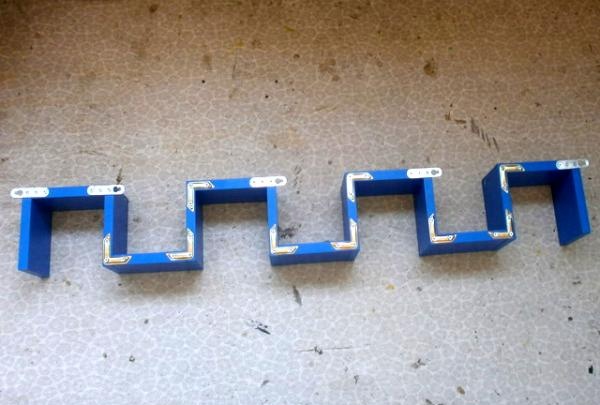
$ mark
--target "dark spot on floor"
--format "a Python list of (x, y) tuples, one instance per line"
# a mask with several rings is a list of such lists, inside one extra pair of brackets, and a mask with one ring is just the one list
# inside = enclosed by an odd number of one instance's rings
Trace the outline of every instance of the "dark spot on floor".
[(70, 280), (66, 279), (65, 278), (64, 282), (66, 286), (71, 286), (71, 284), (72, 284)]
[(479, 125), (474, 118), (470, 118), (470, 128), (471, 132), (479, 137), (487, 144), (488, 148), (492, 148), (492, 142), (497, 152), (500, 150), (499, 145), (494, 136), (490, 137)]
[(296, 302), (299, 306), (302, 306), (302, 298), (299, 291), (295, 285), (292, 286), (294, 298)]
[(318, 346), (314, 346), (313, 351), (319, 355), (322, 355), (323, 353), (323, 349), (322, 349)]
[(3, 163), (9, 160), (9, 158), (7, 157), (2, 157), (4, 158), (0, 158), (0, 163)]
[(297, 53), (293, 55), (294, 60), (295, 59), (299, 59), (300, 57), (301, 56)]
[(437, 71), (438, 69), (436, 61), (432, 57), (431, 59), (427, 60), (425, 65), (423, 68), (425, 74), (431, 77), (436, 77), (437, 75)]
[(151, 5), (150, 5), (148, 9), (151, 14), (155, 13), (158, 9), (158, 4), (153, 4)]
[(482, 130), (481, 133), (482, 140), (484, 140), (489, 148), (491, 148), (491, 142), (489, 137), (487, 133)]
[(356, 386), (359, 380), (359, 375), (354, 375), (353, 377), (355, 384)]
[(266, 98), (264, 99), (268, 99), (269, 97), (269, 96), (267, 93), (264, 97)]
[(105, 360), (108, 356), (107, 353), (103, 353), (102, 355), (104, 359), (105, 357)]
[(332, 160), (328, 160), (327, 163), (329, 165), (333, 164), (332, 163)]
[(594, 369), (593, 365), (590, 365), (588, 369), (588, 373), (590, 374), (594, 374)]
[(422, 361), (422, 360), (420, 357), (417, 361), (412, 364), (411, 365), (412, 368), (417, 369), (421, 367), (426, 365), (426, 363)]
[(266, 379), (262, 381), (261, 386), (262, 387), (263, 387), (269, 383), (271, 381), (267, 379)]
[(296, 234), (301, 225), (297, 224), (291, 226), (286, 228), (282, 228), (278, 227), (278, 234), (281, 239), (288, 239), (293, 238)]
[(571, 316), (569, 316), (568, 319), (569, 323), (571, 321), (573, 321), (573, 317)]
[(297, 189), (299, 181), (299, 176), (302, 171), (302, 167), (298, 165), (296, 165), (293, 170), (294, 176), (294, 178), (292, 182), (292, 186)]
[(135, 362), (136, 359), (135, 358), (132, 354), (129, 358), (129, 362)]
[(133, 222), (136, 223), (140, 223), (142, 221), (140, 217), (136, 216), (133, 218)]
[(116, 184), (121, 184), (122, 179), (123, 181), (123, 176), (122, 174), (123, 170), (122, 166), (119, 170), (115, 182), (116, 180)]
[(145, 319), (144, 322), (144, 324), (148, 324), (149, 323), (149, 319)]
[(270, 335), (271, 333), (269, 330), (269, 326), (258, 321), (252, 320), (251, 319), (248, 323), (248, 325), (261, 332), (265, 334), (266, 334)]
[(417, 285), (416, 289), (419, 293), (420, 292), (424, 289), (422, 287), (418, 286)]
[(464, 391), (463, 387), (459, 386), (457, 388), (457, 392), (462, 395), (465, 395), (465, 389)]

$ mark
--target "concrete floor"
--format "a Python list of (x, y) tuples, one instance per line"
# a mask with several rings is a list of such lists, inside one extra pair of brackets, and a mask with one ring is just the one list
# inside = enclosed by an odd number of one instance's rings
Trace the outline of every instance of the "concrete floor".
[[(45, 281), (16, 271), (20, 206), (8, 196), (12, 187), (124, 183), (130, 200), (130, 247), (133, 252), (175, 250), (184, 246), (184, 180), (282, 174), (290, 180), (280, 194), (280, 213), (289, 241), (336, 239), (341, 236), (339, 186), (345, 170), (440, 166), (445, 175), (436, 181), (440, 226), (443, 231), (485, 228), (480, 180), (496, 162), (589, 157), (592, 166), (583, 172), (592, 227), (598, 227), (600, 182), (600, 5), (599, 1), (495, 2), (326, 2), (157, 1), (0, 1), (0, 404), (190, 404), (598, 404), (600, 393), (600, 234), (596, 232), (568, 247), (558, 246), (549, 189), (514, 190), (519, 239), (499, 252), (418, 258), (411, 199), (398, 197), (360, 199), (362, 252), (353, 264), (323, 264), (273, 268), (268, 264), (264, 205), (218, 206), (206, 209), (205, 271), (120, 277), (100, 267), (102, 212), (55, 214), (51, 278)], [(258, 322), (268, 326), (269, 335), (255, 328)]]

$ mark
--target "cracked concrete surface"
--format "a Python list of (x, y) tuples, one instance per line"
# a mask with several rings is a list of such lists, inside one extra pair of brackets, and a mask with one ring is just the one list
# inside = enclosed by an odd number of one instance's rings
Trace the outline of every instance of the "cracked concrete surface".
[(345, 170), (441, 166), (445, 175), (436, 181), (441, 231), (481, 229), (485, 224), (479, 179), (497, 162), (588, 157), (593, 165), (584, 172), (592, 228), (598, 226), (600, 179), (600, 5), (597, 1), (487, 2), (411, 2), (191, 1), (0, 1), (0, 403), (161, 404), (201, 403), (206, 404), (595, 404), (600, 396), (600, 238), (596, 232), (570, 246), (558, 247), (548, 188), (514, 189), (519, 240), (498, 252), (418, 258), (411, 200), (401, 197), (360, 199), (362, 251), (356, 262), (271, 268), (268, 263), (264, 205), (217, 206), (206, 209), (205, 271), (120, 277), (101, 267), (101, 212), (59, 213), (54, 216), (52, 275), (44, 281), (16, 271), (20, 204), (8, 198), (11, 187), (123, 183), (130, 199), (130, 247), (132, 251), (176, 250), (184, 245), (184, 180), (280, 174), (290, 179), (280, 194), (280, 215), (287, 242), (341, 238), (339, 186)]

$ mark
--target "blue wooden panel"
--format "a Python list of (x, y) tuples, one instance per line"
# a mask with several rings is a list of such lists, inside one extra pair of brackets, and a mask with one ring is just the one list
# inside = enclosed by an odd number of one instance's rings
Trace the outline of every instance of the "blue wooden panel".
[(210, 204), (265, 202), (267, 210), (267, 240), (271, 265), (284, 265), (315, 262), (352, 261), (360, 251), (358, 197), (403, 194), (413, 194), (419, 255), (428, 255), (497, 250), (516, 239), (516, 228), (510, 187), (551, 186), (559, 241), (562, 246), (568, 244), (591, 232), (581, 172), (587, 161), (540, 161), (497, 164), (481, 181), (488, 229), (453, 232), (439, 232), (433, 178), (441, 176), (441, 170), (436, 168), (357, 171), (346, 173), (341, 184), (343, 240), (279, 244), (277, 188), (287, 183), (282, 176), (187, 181), (185, 206), (186, 246), (181, 251), (171, 252), (127, 253), (128, 200), (124, 195), (124, 187), (119, 185), (15, 189), (10, 193), (13, 197), (22, 199), (21, 228), (18, 269), (41, 277), (48, 277), (50, 272), (50, 245), (53, 211), (104, 209), (103, 250), (103, 264), (106, 268), (122, 274), (133, 273), (191, 270), (201, 270), (203, 265), (202, 206)]

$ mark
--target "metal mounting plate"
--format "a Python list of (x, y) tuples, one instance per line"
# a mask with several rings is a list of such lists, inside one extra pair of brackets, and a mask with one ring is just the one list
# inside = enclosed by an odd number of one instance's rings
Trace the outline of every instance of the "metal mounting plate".
[(11, 197), (16, 199), (31, 198), (43, 198), (49, 196), (49, 189), (46, 187), (25, 187), (23, 188), (15, 188), (11, 190), (10, 195)]

